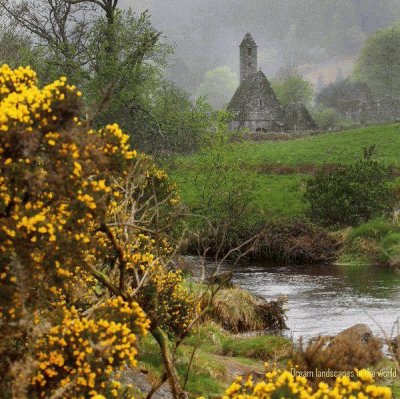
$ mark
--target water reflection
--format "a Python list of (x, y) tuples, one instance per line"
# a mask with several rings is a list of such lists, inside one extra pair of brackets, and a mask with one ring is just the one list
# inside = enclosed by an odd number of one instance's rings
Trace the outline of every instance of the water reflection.
[(307, 338), (321, 334), (332, 335), (357, 323), (364, 323), (369, 325), (376, 333), (380, 333), (380, 327), (390, 332), (394, 323), (400, 315), (399, 309), (400, 301), (400, 275), (390, 270), (374, 267), (358, 267), (317, 265), (305, 266), (267, 266), (260, 264), (250, 264), (236, 268), (233, 282), (247, 289), (268, 299), (281, 295), (288, 295), (288, 325), (294, 338), (302, 337)]

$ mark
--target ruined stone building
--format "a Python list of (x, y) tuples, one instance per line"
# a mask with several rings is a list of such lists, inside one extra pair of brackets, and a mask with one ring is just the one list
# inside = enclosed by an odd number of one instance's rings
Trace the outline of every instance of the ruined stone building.
[(269, 81), (262, 71), (258, 69), (257, 45), (249, 32), (247, 33), (240, 45), (240, 84), (229, 104), (228, 109), (233, 113), (234, 118), (230, 125), (230, 130), (245, 128), (255, 131), (309, 130), (316, 129), (316, 125), (312, 118), (303, 104), (291, 104), (284, 108), (279, 102)]

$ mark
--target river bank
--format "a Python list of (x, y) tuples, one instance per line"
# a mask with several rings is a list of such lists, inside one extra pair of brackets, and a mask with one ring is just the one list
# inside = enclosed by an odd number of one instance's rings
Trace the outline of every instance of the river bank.
[[(266, 362), (286, 368), (290, 360), (298, 357), (297, 350), (300, 337), (304, 343), (319, 336), (333, 337), (356, 324), (365, 323), (375, 336), (382, 337), (381, 327), (390, 335), (398, 314), (398, 304), (400, 300), (400, 275), (389, 269), (369, 266), (353, 268), (334, 265), (274, 265), (247, 261), (234, 267), (225, 261), (220, 267), (220, 272), (232, 271), (232, 286), (223, 288), (219, 299), (224, 305), (216, 303), (213, 307), (221, 309), (215, 314), (204, 320), (194, 333), (185, 339), (176, 355), (179, 373), (192, 399), (203, 393), (209, 392), (208, 398), (219, 398), (232, 380), (238, 376), (246, 377), (252, 375), (256, 380), (264, 375)], [(277, 336), (270, 332), (238, 333), (247, 329), (256, 329), (258, 324), (253, 322), (258, 297), (272, 302), (282, 295), (287, 295), (286, 312), (288, 330), (283, 330)], [(149, 337), (140, 341), (139, 362), (141, 373), (129, 376), (137, 386), (143, 386), (143, 392), (162, 375), (163, 371), (155, 342)], [(378, 378), (379, 384), (389, 386), (398, 393), (398, 379), (393, 377), (397, 364), (385, 351), (380, 354), (373, 349), (374, 357), (361, 364), (377, 373), (384, 369), (385, 374)], [(195, 272), (189, 284), (198, 279), (194, 276), (201, 274), (203, 265), (209, 274), (215, 272), (215, 262), (210, 261), (200, 266), (199, 258), (194, 257), (186, 259), (187, 268)], [(239, 329), (239, 318), (250, 320), (246, 328)], [(163, 389), (157, 399), (170, 397), (167, 388)], [(249, 312), (249, 305), (244, 302), (253, 304), (254, 308)], [(134, 397), (144, 398), (139, 391)], [(191, 363), (191, 370), (187, 375), (187, 366)], [(370, 366), (367, 361), (374, 361)]]
[[(215, 143), (208, 148), (193, 155), (174, 158), (170, 164), (165, 166), (178, 187), (185, 209), (189, 210), (188, 229), (194, 232), (193, 239), (188, 238), (186, 248), (188, 254), (198, 254), (199, 236), (209, 255), (226, 253), (258, 235), (249, 256), (256, 260), (290, 264), (330, 263), (363, 264), (377, 264), (395, 267), (400, 261), (400, 228), (397, 214), (393, 207), (381, 212), (368, 212), (355, 222), (347, 221), (352, 227), (345, 228), (347, 222), (320, 221), (312, 212), (310, 198), (306, 196), (308, 183), (319, 169), (329, 171), (341, 165), (352, 165), (363, 159), (367, 147), (374, 150), (373, 159), (391, 168), (390, 197), (397, 198), (400, 191), (400, 177), (394, 171), (398, 169), (395, 147), (398, 140), (400, 124), (355, 129), (343, 132), (327, 133), (288, 141), (231, 143), (228, 139)], [(368, 207), (368, 197), (362, 197), (362, 188), (355, 200), (342, 198), (343, 205), (349, 201), (358, 210), (357, 198)], [(385, 215), (376, 219), (377, 215)]]
[(269, 299), (282, 295), (287, 295), (287, 324), (290, 330), (290, 335), (296, 340), (301, 337), (306, 339), (321, 335), (333, 335), (357, 323), (366, 323), (376, 334), (381, 335), (382, 328), (390, 335), (393, 327), (399, 316), (398, 307), (400, 300), (400, 274), (392, 270), (374, 266), (362, 266), (354, 267), (334, 265), (278, 266), (268, 266), (256, 262), (246, 264), (234, 269), (233, 282), (255, 294)]

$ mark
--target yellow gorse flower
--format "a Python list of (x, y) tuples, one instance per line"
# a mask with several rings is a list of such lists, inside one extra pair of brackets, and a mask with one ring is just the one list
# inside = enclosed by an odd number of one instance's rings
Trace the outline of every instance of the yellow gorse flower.
[(276, 370), (267, 372), (263, 381), (255, 383), (250, 376), (244, 383), (241, 378), (236, 379), (226, 391), (222, 399), (270, 399), (279, 397), (283, 398), (314, 399), (364, 399), (368, 398), (387, 399), (392, 399), (392, 394), (390, 388), (378, 386), (374, 385), (374, 381), (371, 374), (366, 370), (357, 371), (357, 378), (353, 380), (347, 376), (339, 377), (335, 380), (335, 383), (331, 386), (324, 382), (320, 382), (317, 388), (313, 389), (306, 377), (294, 375), (289, 370)]
[[(136, 365), (138, 337), (145, 335), (151, 325), (145, 312), (171, 334), (178, 333), (189, 326), (198, 310), (179, 273), (166, 270), (165, 263), (174, 251), (166, 236), (158, 237), (142, 234), (142, 229), (119, 227), (131, 221), (124, 218), (124, 207), (141, 211), (146, 221), (160, 199), (168, 222), (171, 208), (179, 203), (176, 187), (168, 182), (168, 176), (153, 164), (150, 158), (130, 149), (128, 136), (114, 123), (99, 130), (92, 129), (80, 117), (80, 92), (63, 77), (42, 88), (38, 85), (35, 72), (28, 67), (14, 70), (5, 65), (0, 68), (0, 212), (3, 220), (0, 229), (0, 289), (5, 299), (0, 302), (0, 321), (6, 339), (1, 346), (14, 345), (15, 325), (21, 320), (37, 329), (31, 345), (25, 349), (33, 363), (28, 395), (33, 398), (50, 397), (61, 388), (68, 387), (68, 398), (100, 398), (120, 397), (122, 390), (117, 377), (121, 368)], [(118, 266), (124, 263), (124, 292), (109, 298), (110, 292), (99, 281), (107, 262), (114, 263), (113, 271), (106, 277), (119, 288)], [(143, 276), (147, 277), (144, 292), (135, 293), (135, 283)], [(146, 298), (147, 288), (155, 297)], [(117, 261), (115, 243), (119, 244)]]

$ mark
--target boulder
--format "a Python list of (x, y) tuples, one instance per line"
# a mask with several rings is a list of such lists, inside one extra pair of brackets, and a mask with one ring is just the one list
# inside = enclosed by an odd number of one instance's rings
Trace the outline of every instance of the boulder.
[(344, 341), (356, 343), (355, 342), (366, 344), (370, 342), (374, 337), (371, 329), (367, 325), (363, 324), (357, 324), (353, 326), (344, 330), (338, 334), (332, 339), (331, 343), (334, 344), (339, 342), (339, 341), (343, 342)]

